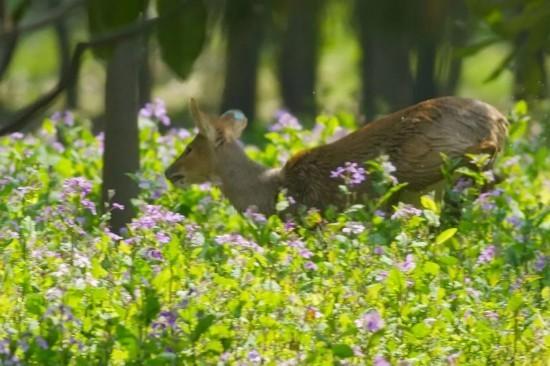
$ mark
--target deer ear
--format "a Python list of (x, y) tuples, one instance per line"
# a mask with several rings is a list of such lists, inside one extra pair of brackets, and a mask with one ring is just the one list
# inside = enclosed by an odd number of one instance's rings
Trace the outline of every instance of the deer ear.
[(198, 129), (200, 134), (204, 135), (209, 141), (214, 142), (216, 141), (216, 132), (215, 128), (212, 124), (208, 115), (200, 110), (200, 108), (197, 102), (194, 98), (190, 98), (190, 107), (192, 116), (196, 126)]
[(243, 131), (247, 125), (247, 119), (243, 112), (239, 110), (229, 110), (224, 113), (220, 118), (220, 122), (221, 122), (225, 140), (235, 140), (239, 139)]

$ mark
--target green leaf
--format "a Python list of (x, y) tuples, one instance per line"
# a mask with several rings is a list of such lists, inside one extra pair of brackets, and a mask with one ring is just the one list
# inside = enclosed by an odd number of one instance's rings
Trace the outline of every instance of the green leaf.
[[(114, 2), (111, 0), (88, 0), (88, 21), (90, 33), (93, 37), (110, 32), (135, 22), (138, 18), (145, 10), (147, 6), (147, 0), (117, 0)], [(109, 57), (112, 51), (112, 47), (94, 47), (93, 50), (95, 55), (100, 58), (105, 60)]]
[(514, 105), (513, 110), (514, 113), (520, 116), (526, 115), (528, 112), (528, 106), (525, 100), (520, 100)]
[(138, 346), (138, 340), (136, 336), (127, 328), (119, 324), (116, 329), (116, 338), (117, 340), (129, 354), (132, 359), (137, 354)]
[(450, 228), (440, 233), (436, 238), (436, 244), (440, 245), (441, 244), (453, 237), (457, 231), (457, 228)]
[(439, 274), (440, 266), (436, 263), (429, 261), (424, 264), (423, 268), (426, 273), (431, 274), (435, 276)]
[(340, 358), (346, 358), (353, 357), (354, 353), (351, 347), (345, 344), (336, 344), (332, 346), (332, 351), (334, 355)]
[(520, 308), (523, 303), (523, 300), (522, 296), (518, 294), (514, 294), (510, 299), (507, 307), (510, 312), (515, 312)]
[(389, 273), (387, 277), (386, 283), (388, 287), (388, 289), (394, 291), (399, 292), (406, 288), (406, 281), (405, 277), (402, 272), (395, 268), (393, 268)]
[(211, 314), (207, 314), (199, 319), (199, 321), (197, 325), (190, 336), (191, 342), (195, 342), (199, 339), (201, 335), (207, 331), (213, 323), (215, 319), (215, 316)]
[(419, 323), (415, 325), (411, 329), (416, 338), (422, 339), (423, 338), (424, 338), (431, 333), (430, 328), (423, 323)]
[(439, 211), (439, 209), (437, 205), (434, 200), (430, 196), (426, 195), (422, 195), (424, 196), (421, 196), (420, 200), (423, 207), (436, 213), (440, 212)]
[(191, 70), (194, 62), (199, 55), (203, 47), (206, 38), (207, 10), (203, 0), (188, 0), (183, 2), (179, 0), (157, 0), (157, 10), (160, 17), (168, 15), (166, 20), (161, 21), (158, 25), (157, 36), (161, 51), (161, 55), (163, 60), (176, 75), (183, 79), (187, 77)]
[(143, 306), (140, 318), (148, 326), (160, 311), (160, 303), (158, 299), (157, 295), (154, 289), (150, 288), (145, 288), (144, 293)]

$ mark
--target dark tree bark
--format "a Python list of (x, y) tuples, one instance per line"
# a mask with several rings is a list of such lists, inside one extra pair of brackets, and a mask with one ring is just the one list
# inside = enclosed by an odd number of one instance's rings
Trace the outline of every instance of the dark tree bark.
[(436, 63), (439, 47), (444, 39), (447, 16), (448, 0), (417, 0), (417, 4), (416, 8), (418, 21), (415, 34), (417, 39), (417, 68), (415, 77), (414, 94), (414, 102), (425, 100), (439, 95), (438, 78), (436, 67)]
[[(4, 40), (0, 40), (0, 81), (2, 79), (8, 69), (14, 54), (18, 39), (18, 35), (13, 35)], [(11, 32), (14, 25), (13, 22), (8, 13), (6, 4), (5, 0), (0, 0), (0, 31), (3, 33), (7, 33)]]
[[(67, 22), (66, 19), (61, 18), (55, 22), (55, 30), (57, 38), (59, 51), (59, 56), (61, 73), (65, 73), (70, 66), (71, 60), (71, 44), (69, 35)], [(75, 109), (78, 105), (78, 80), (75, 80), (75, 82), (67, 87), (65, 91), (66, 99), (65, 104), (68, 109)], [(49, 0), (50, 7), (54, 8), (60, 6), (61, 2), (60, 0)]]
[(436, 96), (438, 93), (436, 85), (436, 70), (435, 70), (437, 51), (437, 42), (434, 40), (429, 40), (422, 43), (417, 49), (418, 57), (418, 62), (414, 92), (414, 102), (422, 101)]
[(324, 1), (320, 0), (303, 0), (288, 2), (287, 23), (283, 34), (282, 47), (279, 62), (279, 76), (283, 101), (285, 106), (293, 113), (301, 117), (312, 118), (316, 115), (315, 94), (315, 83), (319, 44), (319, 30), (320, 14)]
[(138, 184), (128, 176), (139, 170), (139, 147), (137, 122), (138, 100), (138, 76), (140, 64), (139, 45), (139, 38), (128, 39), (124, 40), (116, 45), (107, 66), (107, 74), (105, 104), (106, 114), (105, 137), (105, 146), (103, 162), (103, 202), (109, 201), (109, 192), (114, 189), (114, 195), (110, 201), (119, 203), (125, 206), (124, 210), (113, 210), (111, 220), (112, 229), (117, 231), (130, 221), (135, 214), (130, 200), (138, 195)]
[(358, 34), (362, 54), (360, 63), (362, 84), (361, 106), (368, 120), (379, 114), (404, 107), (412, 102), (413, 96), (413, 79), (410, 66), (410, 40), (407, 35), (408, 27), (411, 17), (409, 4), (394, 0), (386, 0), (382, 2), (370, 0), (356, 0), (356, 14), (358, 22)]
[(140, 107), (152, 100), (152, 87), (153, 77), (150, 62), (150, 49), (148, 39), (144, 38), (141, 55), (142, 54), (140, 67), (139, 74), (139, 103)]
[(515, 46), (517, 50), (517, 54), (514, 67), (514, 87), (513, 91), (515, 100), (524, 99), (530, 100), (535, 99), (542, 99), (548, 95), (548, 78), (545, 66), (545, 53), (543, 49), (533, 47), (530, 43), (530, 37), (535, 36), (529, 32), (523, 32), (517, 38)]
[(444, 81), (440, 86), (440, 91), (441, 95), (451, 95), (455, 94), (462, 72), (463, 57), (456, 57), (455, 50), (466, 46), (470, 35), (470, 30), (473, 26), (470, 27), (470, 18), (468, 14), (468, 9), (465, 0), (452, 0), (449, 5), (449, 13), (448, 17), (449, 27), (449, 40), (452, 51), (450, 56), (448, 72)]
[(225, 82), (221, 106), (222, 110), (237, 108), (242, 110), (247, 116), (249, 121), (253, 121), (255, 117), (255, 110), (257, 83), (257, 72), (259, 61), (260, 48), (263, 40), (266, 18), (268, 9), (266, 0), (232, 0), (226, 2), (225, 15), (226, 32), (227, 36)]

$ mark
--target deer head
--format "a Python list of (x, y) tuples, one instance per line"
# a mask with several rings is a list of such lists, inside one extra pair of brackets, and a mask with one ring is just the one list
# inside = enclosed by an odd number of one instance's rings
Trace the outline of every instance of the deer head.
[(179, 187), (184, 187), (190, 184), (194, 184), (208, 182), (217, 182), (220, 178), (216, 166), (220, 163), (219, 158), (220, 152), (227, 149), (229, 145), (238, 145), (237, 141), (247, 124), (247, 120), (244, 114), (238, 110), (230, 110), (218, 117), (207, 114), (201, 111), (196, 101), (191, 98), (190, 105), (192, 116), (199, 132), (190, 144), (186, 147), (184, 151), (171, 165), (165, 172), (166, 178)]

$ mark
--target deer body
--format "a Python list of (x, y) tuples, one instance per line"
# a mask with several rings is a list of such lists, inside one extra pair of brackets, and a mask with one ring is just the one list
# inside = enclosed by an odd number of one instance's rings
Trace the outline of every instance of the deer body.
[[(236, 140), (246, 125), (246, 118), (238, 111), (229, 111), (217, 119), (213, 119), (201, 112), (192, 100), (192, 111), (200, 133), (190, 145), (191, 150), (184, 153), (166, 172), (167, 177), (177, 184), (199, 183), (209, 180), (219, 184), (224, 194), (237, 209), (242, 211), (251, 206), (256, 206), (260, 212), (268, 214), (274, 213), (277, 194), (284, 188), (299, 204), (322, 209), (332, 204), (340, 205), (341, 195), (338, 186), (343, 182), (331, 177), (331, 172), (346, 162), (355, 162), (362, 164), (383, 154), (387, 155), (396, 168), (395, 176), (399, 181), (408, 183), (408, 190), (421, 191), (441, 180), (441, 152), (452, 158), (460, 158), (469, 153), (486, 153), (494, 157), (502, 148), (507, 132), (507, 119), (492, 106), (476, 100), (453, 97), (444, 97), (429, 100), (396, 112), (372, 122), (337, 141), (301, 152), (294, 156), (280, 169), (269, 169), (250, 160)], [(369, 184), (364, 184), (357, 187), (358, 194), (369, 194)], [(190, 154), (196, 151), (196, 159)], [(201, 169), (209, 172), (200, 173)]]

